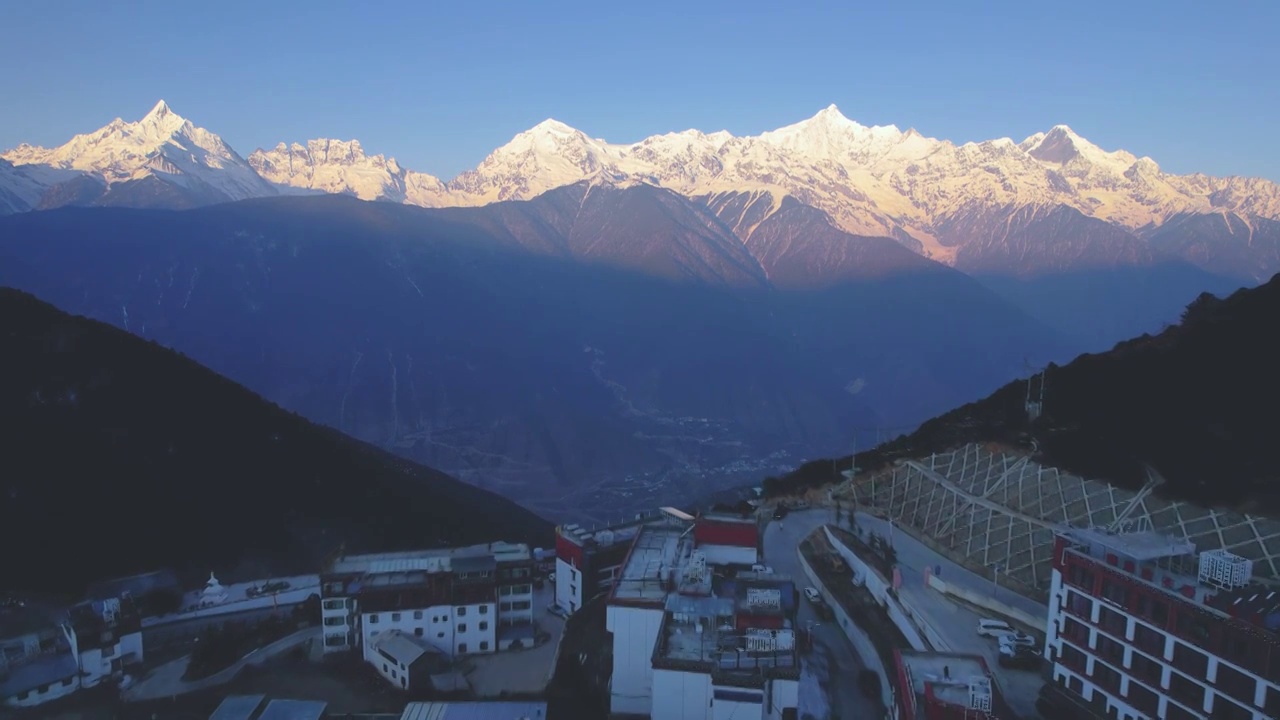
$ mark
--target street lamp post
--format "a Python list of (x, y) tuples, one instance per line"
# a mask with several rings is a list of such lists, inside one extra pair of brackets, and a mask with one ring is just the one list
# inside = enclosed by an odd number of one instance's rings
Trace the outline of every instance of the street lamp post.
[(993, 599), (995, 599), (998, 593), (998, 574), (1001, 568), (1000, 564), (993, 564), (993, 578), (992, 576), (993, 584)]

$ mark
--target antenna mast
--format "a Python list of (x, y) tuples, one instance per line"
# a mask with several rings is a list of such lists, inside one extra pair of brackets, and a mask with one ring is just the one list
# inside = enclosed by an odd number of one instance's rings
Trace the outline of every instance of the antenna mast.
[[(1025, 408), (1029, 422), (1034, 422), (1043, 414), (1043, 410), (1046, 368), (1038, 371), (1028, 361), (1024, 361), (1027, 369), (1032, 372), (1027, 381), (1025, 404)], [(1039, 377), (1038, 388), (1036, 381)]]

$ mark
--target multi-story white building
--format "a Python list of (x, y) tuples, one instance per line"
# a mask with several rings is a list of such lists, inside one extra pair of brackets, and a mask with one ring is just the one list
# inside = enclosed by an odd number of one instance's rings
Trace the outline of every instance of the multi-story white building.
[(121, 680), (127, 668), (143, 663), (144, 657), (142, 628), (139, 613), (131, 596), (125, 596), (87, 601), (72, 608), (69, 614), (73, 642), (80, 669), (80, 682), (82, 687), (91, 688), (106, 680)]
[(1280, 717), (1280, 588), (1253, 580), (1251, 562), (1220, 550), (1196, 555), (1194, 544), (1153, 532), (1114, 533), (1103, 530), (1069, 530), (1056, 539), (1046, 649), (1054, 681), (1092, 706), (1097, 714), (1121, 720), (1208, 718), (1228, 720), (1257, 720)]
[(490, 653), (533, 639), (532, 606), (532, 557), (525, 545), (494, 543), (460, 548), (338, 557), (322, 577), (322, 623), (327, 653), (359, 649), (363, 658), (371, 662), (378, 656), (372, 645), (379, 635), (393, 630), (418, 639), (450, 657), (469, 654)]

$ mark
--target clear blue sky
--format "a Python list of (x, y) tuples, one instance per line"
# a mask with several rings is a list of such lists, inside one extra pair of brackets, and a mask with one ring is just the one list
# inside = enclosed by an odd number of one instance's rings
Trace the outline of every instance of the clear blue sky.
[(1280, 2), (1109, 0), (1105, 2), (919, 2), (906, 9), (885, 1), (803, 2), (394, 2), (103, 2), (8, 0), (0, 3), (0, 149), (24, 142), (54, 146), (120, 116), (137, 120), (160, 97), (193, 122), (220, 134), (244, 156), (259, 146), (318, 137), (359, 138), (368, 152), (393, 154), (407, 167), (451, 178), (521, 131), (550, 116), (615, 143), (692, 127), (751, 135), (805, 118), (831, 103), (863, 124), (892, 124), (960, 142), (1006, 136), (1019, 139), (1062, 122), (1107, 149), (1122, 147), (1155, 158), (1166, 171), (1265, 176), (1280, 181), (1280, 78)]

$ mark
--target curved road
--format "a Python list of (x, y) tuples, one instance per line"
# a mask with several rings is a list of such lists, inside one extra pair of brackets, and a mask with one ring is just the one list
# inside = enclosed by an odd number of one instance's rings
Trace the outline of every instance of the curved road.
[[(816, 718), (878, 718), (884, 715), (878, 701), (869, 698), (858, 689), (857, 676), (866, 667), (836, 623), (821, 622), (809, 602), (802, 597), (797, 618), (797, 627), (804, 628), (813, 623), (814, 651), (802, 655), (803, 676), (801, 682), (800, 715), (803, 719), (807, 713)], [(800, 542), (813, 530), (825, 524), (834, 522), (834, 509), (824, 508), (790, 512), (783, 521), (771, 520), (764, 532), (764, 562), (778, 573), (790, 575), (801, 589), (810, 584), (799, 562), (797, 553)], [(815, 678), (826, 694), (826, 707), (822, 705), (823, 700), (806, 691), (809, 676)]]
[(229, 667), (208, 677), (193, 681), (182, 680), (191, 656), (186, 656), (157, 667), (144, 678), (122, 692), (123, 699), (132, 702), (169, 697), (205, 689), (230, 682), (247, 665), (258, 665), (297, 646), (321, 637), (321, 626), (314, 626), (299, 631), (251, 652)]

